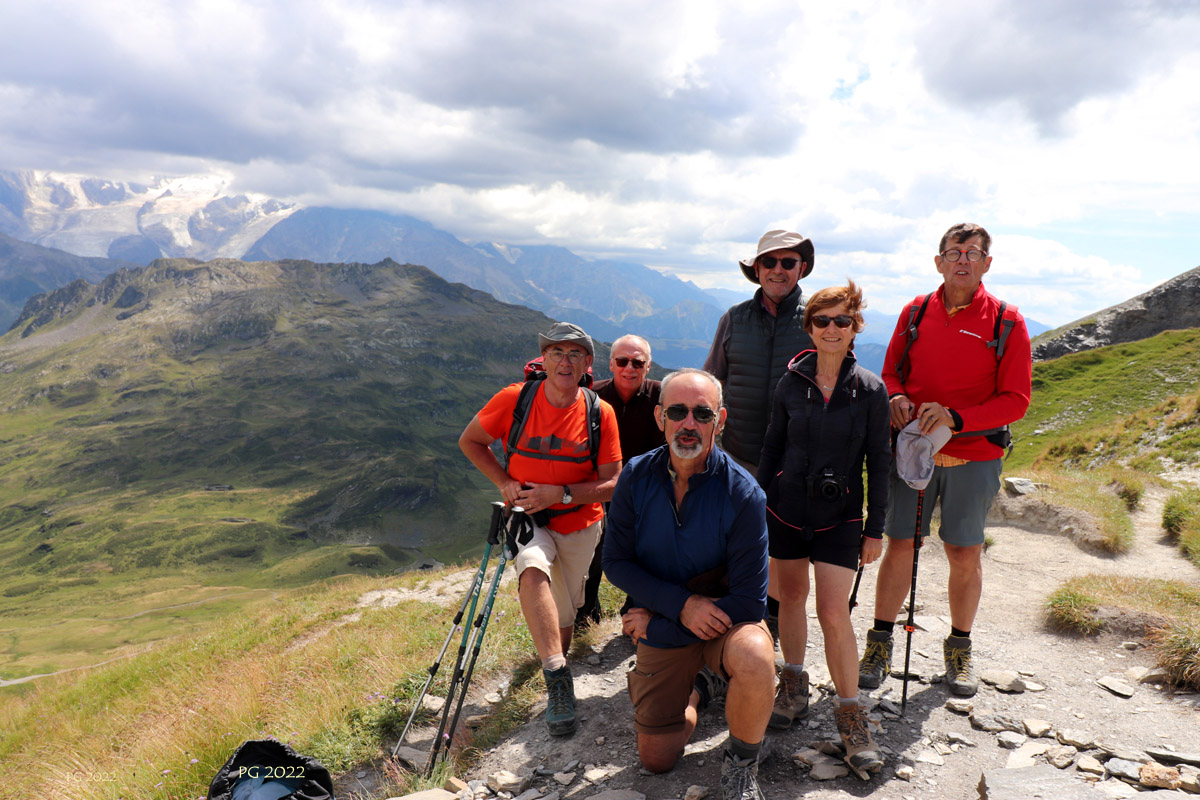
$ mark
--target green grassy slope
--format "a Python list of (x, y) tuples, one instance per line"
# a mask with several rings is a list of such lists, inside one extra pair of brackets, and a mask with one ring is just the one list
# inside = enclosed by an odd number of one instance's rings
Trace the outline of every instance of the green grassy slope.
[[(243, 588), (270, 590), (347, 572), (381, 573), (404, 567), (418, 554), (450, 560), (481, 547), (492, 489), (457, 451), (456, 436), (496, 388), (520, 378), (520, 366), (536, 349), (536, 333), (551, 324), (543, 315), (438, 278), (426, 269), (386, 261), (376, 265), (164, 260), (142, 270), (117, 273), (99, 285), (49, 296), (0, 341), (0, 678), (93, 662), (119, 645), (138, 646), (257, 596)], [(209, 595), (232, 596), (152, 615), (140, 612), (205, 600)]]
[[(1092, 459), (1081, 458), (1088, 453), (1101, 460), (1151, 458), (1138, 461), (1145, 470), (1158, 472), (1155, 459), (1159, 453), (1185, 461), (1196, 458), (1200, 420), (1179, 409), (1195, 408), (1194, 396), (1200, 388), (1200, 329), (1166, 332), (1142, 341), (1105, 347), (1034, 364), (1032, 404), (1024, 419), (1013, 426), (1017, 443), (1005, 469), (1009, 472), (1027, 467), (1040, 460), (1047, 466), (1087, 467)], [(1122, 437), (1122, 449), (1114, 449), (1115, 441), (1101, 445), (1102, 438)], [(1107, 454), (1095, 449), (1109, 447)]]

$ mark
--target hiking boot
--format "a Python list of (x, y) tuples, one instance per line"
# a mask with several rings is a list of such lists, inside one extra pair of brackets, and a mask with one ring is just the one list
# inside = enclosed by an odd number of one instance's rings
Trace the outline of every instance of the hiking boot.
[(959, 637), (951, 635), (945, 639), (943, 649), (946, 674), (946, 681), (952, 693), (959, 696), (969, 697), (975, 695), (978, 688), (978, 684), (972, 664), (971, 651), (971, 639), (967, 637)]
[(768, 724), (773, 729), (788, 730), (796, 719), (802, 719), (808, 715), (809, 695), (809, 674), (805, 671), (796, 672), (785, 667), (781, 672), (774, 705)]
[(757, 781), (758, 764), (757, 760), (736, 758), (731, 751), (726, 750), (724, 756), (722, 767), (721, 782), (722, 796), (723, 800), (765, 800)]
[(893, 645), (892, 633), (869, 629), (867, 633), (866, 645), (859, 666), (859, 677), (858, 684), (860, 688), (874, 689), (879, 687), (884, 679), (890, 674)]
[(865, 711), (859, 703), (846, 706), (836, 706), (834, 712), (836, 725), (846, 754), (844, 760), (860, 779), (869, 781), (869, 774), (879, 772), (884, 764), (884, 760), (870, 733)]
[(547, 689), (547, 698), (546, 720), (549, 733), (556, 736), (563, 736), (573, 733), (576, 729), (578, 721), (576, 711), (572, 675), (568, 665), (552, 671), (542, 669)]
[(697, 708), (701, 710), (707, 707), (710, 703), (724, 699), (728, 691), (728, 682), (705, 665), (697, 675), (694, 685), (700, 697), (700, 701)]

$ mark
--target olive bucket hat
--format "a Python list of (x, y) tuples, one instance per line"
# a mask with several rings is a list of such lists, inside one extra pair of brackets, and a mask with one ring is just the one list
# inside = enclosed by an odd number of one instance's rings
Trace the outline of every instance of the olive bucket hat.
[(806, 278), (812, 272), (815, 255), (814, 246), (810, 239), (798, 233), (779, 229), (768, 231), (759, 240), (757, 251), (753, 257), (741, 260), (739, 264), (746, 278), (755, 284), (759, 283), (755, 273), (754, 265), (757, 258), (765, 253), (781, 250), (793, 250), (799, 253), (805, 265), (798, 279)]

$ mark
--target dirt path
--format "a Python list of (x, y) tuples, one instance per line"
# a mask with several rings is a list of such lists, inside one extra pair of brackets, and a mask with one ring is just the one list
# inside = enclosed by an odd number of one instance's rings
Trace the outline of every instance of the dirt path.
[[(1069, 577), (1091, 573), (1173, 577), (1200, 585), (1200, 572), (1167, 543), (1159, 526), (1164, 493), (1152, 491), (1135, 517), (1137, 536), (1130, 554), (1120, 557), (1101, 556), (1077, 546), (1059, 532), (1037, 532), (1007, 525), (988, 526), (995, 543), (984, 556), (985, 582), (981, 610), (973, 634), (979, 669), (1014, 669), (1046, 689), (1006, 695), (984, 685), (973, 700), (975, 711), (988, 710), (1022, 720), (1032, 718), (1048, 721), (1055, 731), (1077, 729), (1110, 746), (1132, 751), (1159, 746), (1194, 752), (1200, 749), (1200, 695), (1168, 693), (1153, 684), (1137, 684), (1126, 672), (1153, 666), (1153, 658), (1144, 648), (1126, 649), (1122, 635), (1108, 634), (1095, 638), (1065, 637), (1046, 628), (1041, 610), (1045, 597)], [(768, 800), (787, 798), (977, 798), (981, 774), (1005, 766), (1011, 752), (998, 746), (996, 734), (974, 729), (967, 717), (944, 708), (949, 695), (940, 682), (928, 682), (941, 672), (941, 642), (949, 630), (946, 584), (947, 562), (936, 537), (922, 550), (917, 612), (926, 629), (913, 634), (913, 668), (923, 682), (910, 684), (907, 714), (903, 720), (884, 712), (877, 741), (889, 751), (884, 771), (867, 784), (852, 776), (818, 782), (791, 756), (818, 739), (836, 739), (829, 692), (814, 691), (809, 719), (783, 734), (769, 732), (760, 777)], [(522, 775), (573, 768), (576, 777), (564, 786), (547, 774), (536, 776), (532, 785), (570, 797), (587, 798), (605, 789), (631, 789), (653, 800), (684, 797), (689, 785), (707, 786), (719, 798), (720, 757), (727, 734), (720, 709), (708, 710), (678, 767), (666, 775), (652, 776), (640, 772), (624, 675), (633, 656), (633, 648), (612, 621), (591, 656), (572, 663), (583, 721), (579, 731), (568, 739), (549, 739), (540, 715), (513, 733), (509, 739), (486, 754), (467, 778), (484, 778), (501, 769)], [(820, 632), (810, 598), (810, 643), (807, 662), (818, 688), (828, 687)], [(875, 569), (865, 574), (855, 621), (860, 640), (870, 623)], [(1121, 698), (1096, 685), (1097, 678), (1120, 677), (1137, 689), (1131, 698)], [(891, 678), (870, 696), (900, 704), (900, 681)], [(903, 666), (903, 634), (899, 635), (895, 669)], [(912, 766), (911, 779), (897, 777), (897, 767)], [(1057, 746), (1052, 738), (1029, 740)]]

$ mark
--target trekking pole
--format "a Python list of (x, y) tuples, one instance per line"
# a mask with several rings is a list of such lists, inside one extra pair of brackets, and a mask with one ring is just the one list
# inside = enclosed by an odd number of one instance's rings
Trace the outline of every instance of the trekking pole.
[(856, 574), (856, 577), (853, 586), (852, 592), (849, 599), (849, 611), (852, 613), (857, 604), (857, 596), (865, 565), (860, 564)]
[(915, 627), (914, 615), (919, 555), (922, 544), (922, 524), (924, 489), (918, 491), (912, 575), (908, 612), (906, 622), (904, 626), (906, 633), (906, 647), (904, 672), (902, 686), (902, 700), (900, 716), (903, 716), (906, 708), (912, 637)]
[[(482, 642), (491, 617), (499, 585), (509, 557), (509, 550), (506, 546), (501, 549), (500, 559), (496, 568), (484, 607), (475, 621), (475, 630), (471, 656), (459, 694), (455, 711), (448, 730), (442, 739), (445, 743), (445, 753), (448, 757), (450, 747), (461, 713), (465, 698), (481, 649)], [(519, 508), (514, 508), (510, 520), (510, 530), (514, 525), (524, 524), (525, 514)], [(431, 757), (426, 775), (431, 777), (436, 762)], [(511, 536), (509, 541), (516, 541)]]
[[(453, 702), (464, 672), (465, 662), (473, 629), (471, 624), (463, 625), (463, 634), (456, 659), (454, 672), (448, 689), (438, 730), (431, 748), (428, 764), (430, 772), (446, 727)], [(488, 536), (489, 548), (494, 541), (501, 526), (504, 504), (500, 502), (494, 502), (491, 522), (489, 526)], [(477, 591), (472, 598), (466, 618), (468, 622), (475, 614), (480, 591)], [(481, 580), (479, 589), (483, 589)]]
[(492, 537), (490, 532), (493, 528), (498, 529), (500, 517), (504, 504), (496, 501), (493, 505), (488, 541), (478, 569), (447, 634), (436, 659), (428, 669), (428, 676), (415, 702), (411, 713), (392, 753), (392, 758), (395, 758), (413, 723), (423, 700), (437, 673), (451, 641), (466, 613), (468, 604), (477, 599), (482, 589), (492, 548)]

